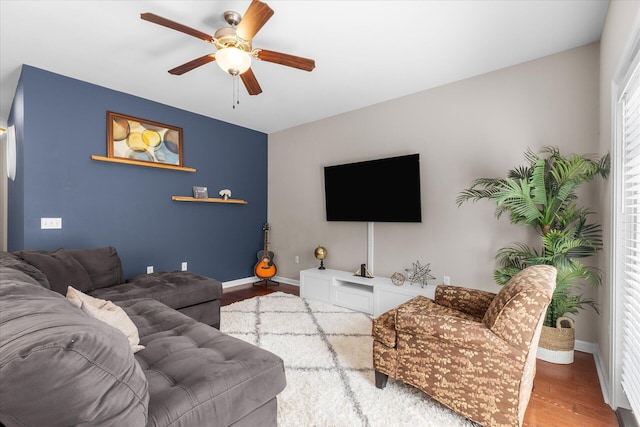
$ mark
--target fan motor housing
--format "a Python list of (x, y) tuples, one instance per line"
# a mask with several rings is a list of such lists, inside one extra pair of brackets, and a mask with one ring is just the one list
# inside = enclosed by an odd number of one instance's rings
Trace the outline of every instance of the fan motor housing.
[(235, 27), (239, 24), (241, 20), (241, 16), (238, 12), (232, 11), (226, 11), (223, 16), (226, 22), (233, 27)]
[(214, 42), (217, 48), (220, 49), (230, 47), (235, 47), (246, 52), (251, 52), (252, 48), (251, 42), (240, 39), (236, 34), (235, 29), (231, 27), (225, 27), (217, 30), (214, 35)]

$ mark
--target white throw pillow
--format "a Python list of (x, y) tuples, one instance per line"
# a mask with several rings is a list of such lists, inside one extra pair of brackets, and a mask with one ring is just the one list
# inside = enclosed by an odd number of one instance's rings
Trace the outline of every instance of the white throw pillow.
[(74, 305), (78, 307), (89, 316), (104, 322), (118, 329), (126, 335), (134, 353), (146, 347), (139, 345), (140, 340), (137, 328), (122, 308), (117, 306), (113, 302), (92, 297), (81, 292), (69, 285), (66, 296)]

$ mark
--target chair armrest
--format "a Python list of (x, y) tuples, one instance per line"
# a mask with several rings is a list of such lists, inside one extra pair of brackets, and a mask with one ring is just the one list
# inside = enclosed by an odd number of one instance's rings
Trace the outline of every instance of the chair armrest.
[(410, 306), (401, 306), (397, 308), (396, 319), (396, 330), (398, 334), (406, 333), (417, 337), (437, 339), (447, 343), (452, 346), (465, 348), (484, 353), (499, 353), (511, 359), (525, 359), (526, 353), (501, 338), (486, 327), (483, 323), (451, 316), (426, 312), (417, 312)]
[(434, 302), (437, 304), (442, 305), (470, 315), (480, 320), (497, 294), (486, 291), (462, 287), (439, 285), (436, 289)]

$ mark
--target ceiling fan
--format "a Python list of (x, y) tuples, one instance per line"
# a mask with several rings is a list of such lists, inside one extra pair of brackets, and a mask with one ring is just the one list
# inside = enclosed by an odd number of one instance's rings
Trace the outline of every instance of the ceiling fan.
[(275, 12), (265, 3), (258, 0), (253, 0), (243, 16), (233, 11), (224, 12), (224, 19), (230, 26), (218, 29), (212, 36), (197, 30), (151, 13), (141, 13), (141, 19), (176, 30), (213, 44), (218, 51), (200, 57), (174, 68), (168, 71), (174, 75), (180, 75), (211, 62), (216, 61), (223, 70), (233, 76), (239, 76), (250, 95), (259, 95), (262, 90), (251, 68), (251, 58), (274, 63), (307, 71), (312, 71), (315, 67), (314, 60), (269, 50), (252, 47), (252, 40), (257, 33)]

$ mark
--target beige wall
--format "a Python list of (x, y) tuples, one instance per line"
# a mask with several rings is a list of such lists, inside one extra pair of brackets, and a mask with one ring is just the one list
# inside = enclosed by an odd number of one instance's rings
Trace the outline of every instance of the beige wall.
[[(511, 225), (506, 217), (496, 221), (493, 214), (494, 206), (487, 201), (456, 207), (455, 198), (474, 178), (504, 176), (507, 170), (523, 163), (523, 153), (528, 146), (535, 150), (547, 145), (559, 145), (563, 152), (590, 153), (598, 150), (599, 44), (593, 44), (562, 53), (269, 135), (269, 196), (268, 217), (272, 227), (271, 240), (281, 276), (298, 280), (299, 270), (316, 266), (312, 251), (319, 243), (328, 249), (327, 267), (353, 272), (367, 257), (367, 223), (325, 222), (322, 166), (420, 152), (423, 220), (421, 224), (375, 224), (375, 275), (389, 277), (394, 271), (402, 272), (417, 260), (431, 263), (434, 284), (441, 283), (443, 275), (449, 275), (453, 284), (497, 291), (492, 275), (496, 250), (512, 242), (525, 240), (531, 233), (520, 226)], [(592, 312), (584, 312), (578, 322), (577, 339), (593, 342), (597, 340), (597, 316)], [(379, 195), (402, 210), (402, 200), (395, 200), (389, 193)], [(295, 255), (300, 256), (300, 264), (293, 263)]]
[[(599, 150), (603, 152), (607, 151), (614, 152), (612, 144), (612, 96), (611, 85), (633, 35), (634, 27), (639, 23), (640, 1), (621, 1), (617, 0), (610, 3), (601, 40), (600, 71), (600, 129)], [(602, 307), (601, 320), (598, 326), (599, 338), (599, 347), (604, 367), (612, 371), (611, 362), (610, 346), (611, 346), (610, 320), (613, 314), (611, 308), (612, 284), (610, 279), (611, 267), (612, 234), (613, 178), (599, 186), (600, 193), (598, 210), (601, 214), (604, 231), (605, 252), (606, 256), (600, 257), (600, 266), (605, 274), (604, 286), (599, 290), (598, 299)], [(615, 384), (616, 380), (609, 377), (609, 387), (620, 387)], [(609, 371), (609, 375), (615, 374)]]

